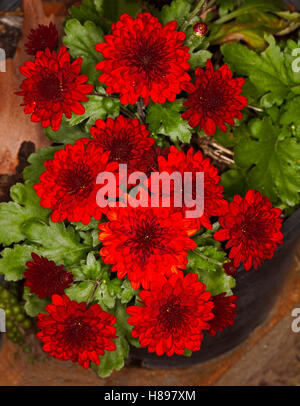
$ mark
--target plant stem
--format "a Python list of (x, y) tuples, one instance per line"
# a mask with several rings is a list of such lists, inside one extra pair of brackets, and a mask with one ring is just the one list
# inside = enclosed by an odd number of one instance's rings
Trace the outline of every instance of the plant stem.
[(205, 2), (205, 0), (200, 0), (193, 10), (188, 18), (184, 23), (180, 29), (180, 30), (185, 31), (188, 26), (189, 26), (190, 22), (199, 12), (203, 6)]
[(123, 115), (129, 117), (127, 118), (135, 119), (136, 117), (135, 113), (131, 112), (130, 110), (123, 106), (120, 106), (120, 111)]
[(87, 302), (87, 306), (91, 303), (94, 298), (95, 295), (97, 290), (100, 285), (102, 281), (102, 279), (100, 279), (96, 281), (92, 281), (94, 282), (94, 287), (92, 292)]
[(145, 106), (142, 98), (140, 97), (137, 102), (137, 113), (139, 118), (142, 123), (145, 123), (145, 112), (144, 110)]
[(246, 107), (255, 111), (259, 112), (263, 112), (264, 110), (260, 108), (250, 105), (247, 105)]

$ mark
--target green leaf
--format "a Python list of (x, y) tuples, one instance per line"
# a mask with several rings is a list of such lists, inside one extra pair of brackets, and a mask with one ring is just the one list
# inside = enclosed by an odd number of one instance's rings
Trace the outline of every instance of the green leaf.
[(218, 11), (220, 16), (221, 17), (225, 16), (229, 11), (233, 11), (234, 10), (235, 2), (234, 0), (217, 0), (216, 3), (219, 7)]
[(129, 280), (125, 279), (122, 284), (121, 287), (121, 293), (119, 297), (121, 299), (121, 303), (124, 304), (125, 304), (131, 301), (131, 300), (138, 292), (138, 291), (133, 289)]
[(205, 246), (201, 246), (192, 251), (188, 251), (188, 267), (195, 271), (195, 273), (197, 269), (212, 271), (216, 271), (221, 269), (224, 263), (227, 258), (225, 252), (212, 245)]
[(206, 61), (212, 57), (212, 53), (211, 52), (207, 50), (209, 43), (208, 39), (204, 36), (200, 38), (192, 34), (192, 28), (188, 31), (190, 32), (190, 36), (187, 36), (188, 38), (185, 43), (189, 48), (189, 52), (191, 56), (189, 60), (188, 61), (190, 64), (190, 69), (194, 70), (197, 67), (203, 67), (206, 65)]
[(204, 270), (193, 271), (198, 274), (199, 280), (206, 285), (206, 288), (211, 294), (213, 296), (217, 295), (223, 292), (225, 292), (230, 295), (232, 295), (232, 290), (235, 286), (235, 279), (231, 276), (227, 275), (223, 270), (214, 271)]
[(81, 73), (88, 75), (90, 84), (96, 84), (99, 73), (96, 68), (96, 64), (103, 59), (101, 54), (95, 49), (95, 45), (98, 43), (104, 42), (104, 36), (100, 27), (95, 25), (92, 21), (86, 21), (82, 24), (76, 19), (70, 19), (66, 22), (65, 29), (66, 34), (63, 38), (64, 45), (68, 47), (71, 55), (74, 58), (82, 57)]
[(288, 60), (288, 53), (283, 53), (272, 36), (265, 36), (270, 45), (265, 51), (259, 54), (240, 44), (235, 43), (222, 45), (221, 49), (226, 62), (229, 64), (236, 74), (241, 75), (248, 76), (251, 82), (256, 89), (260, 98), (261, 105), (268, 108), (275, 104), (280, 105), (283, 103), (284, 99), (288, 97), (294, 85), (299, 84), (297, 77), (292, 78), (290, 73), (292, 64)]
[(254, 189), (259, 190), (262, 194), (267, 195), (272, 202), (282, 201), (286, 206), (293, 206), (299, 203), (300, 181), (300, 164), (299, 160), (300, 154), (300, 143), (293, 137), (286, 138), (281, 136), (281, 130), (278, 125), (273, 125), (270, 118), (267, 117), (263, 120), (258, 120), (258, 126), (256, 126), (256, 134), (257, 140), (249, 140), (241, 141), (235, 149), (235, 162), (241, 168), (247, 169), (247, 189)]
[(24, 291), (23, 298), (25, 302), (24, 308), (27, 314), (31, 317), (35, 317), (39, 314), (42, 314), (47, 313), (45, 309), (46, 306), (51, 302), (49, 298), (45, 298), (41, 299), (36, 295), (30, 293), (30, 291), (29, 287), (24, 287)]
[(5, 280), (10, 281), (17, 281), (23, 279), (23, 275), (26, 268), (26, 262), (31, 261), (31, 252), (39, 253), (37, 249), (33, 246), (25, 245), (16, 245), (12, 248), (8, 248), (4, 249), (1, 254), (3, 256), (0, 260), (0, 274), (4, 274)]
[(0, 203), (0, 227), (1, 231), (0, 236), (0, 244), (6, 245), (10, 245), (15, 242), (19, 242), (25, 239), (25, 236), (22, 229), (22, 225), (29, 220), (34, 218), (39, 219), (46, 219), (50, 211), (40, 206), (40, 200), (37, 196), (32, 183), (26, 181), (26, 184), (18, 183), (11, 188), (11, 196), (14, 201), (6, 203)]
[[(245, 13), (244, 10), (245, 5), (240, 7), (233, 13), (231, 13), (231, 21), (229, 22), (220, 24), (218, 20), (209, 25), (210, 31), (209, 40), (212, 45), (235, 41), (244, 41), (251, 47), (256, 50), (263, 50), (267, 44), (265, 36), (265, 33), (271, 34), (275, 34), (280, 31), (289, 27), (289, 22), (277, 15), (274, 15), (274, 9), (271, 4), (271, 10), (268, 3), (262, 10), (258, 1), (252, 8)], [(228, 19), (228, 16), (224, 15), (224, 19), (220, 20)]]
[(103, 4), (105, 0), (82, 0), (80, 6), (72, 6), (69, 10), (69, 14), (74, 18), (78, 19), (82, 23), (88, 20), (93, 21), (95, 24), (107, 26), (107, 24), (104, 18), (101, 14), (103, 13)]
[(97, 260), (95, 256), (92, 252), (89, 252), (85, 260), (80, 261), (80, 265), (75, 264), (75, 266), (71, 268), (71, 270), (75, 277), (79, 279), (98, 280), (101, 276), (103, 269), (102, 270), (102, 265), (104, 265), (100, 258)]
[(71, 265), (76, 263), (85, 257), (86, 253), (90, 250), (90, 247), (80, 242), (79, 236), (70, 224), (67, 228), (64, 223), (56, 223), (50, 222), (49, 225), (41, 221), (36, 220), (32, 220), (23, 225), (22, 229), (26, 237), (29, 241), (38, 245), (39, 252), (44, 256), (54, 261), (59, 264)]
[(182, 120), (181, 116), (181, 112), (183, 109), (182, 104), (178, 102), (174, 102), (172, 103), (168, 102), (164, 104), (160, 104), (154, 103), (150, 104), (147, 110), (146, 121), (148, 124), (150, 131), (155, 134), (160, 134), (167, 135), (174, 142), (180, 141), (184, 143), (189, 143), (191, 138), (192, 133), (192, 129), (189, 125), (187, 121)]
[[(272, 0), (272, 2), (265, 0), (248, 0), (241, 5), (235, 10), (229, 14), (227, 14), (220, 18), (215, 22), (218, 24), (223, 24), (226, 22), (243, 15), (255, 14), (259, 12), (263, 12), (265, 13), (269, 12), (273, 13), (278, 12), (282, 10), (282, 5), (280, 0)], [(223, 4), (223, 0), (222, 1)]]
[(114, 308), (116, 300), (116, 297), (111, 290), (109, 292), (108, 283), (105, 278), (99, 286), (96, 292), (94, 297), (95, 301), (101, 305), (105, 310)]
[(283, 107), (282, 105), (281, 114), (282, 112), (279, 122), (282, 126), (290, 127), (288, 128), (292, 129), (292, 126), (295, 126), (295, 131), (294, 129), (295, 134), (299, 139), (300, 137), (300, 118), (299, 114), (300, 106), (300, 96), (296, 97), (291, 100), (287, 101)]
[(96, 119), (105, 119), (109, 115), (114, 118), (119, 114), (120, 104), (119, 100), (104, 96), (104, 97), (93, 95), (89, 97), (89, 101), (82, 103), (85, 108), (85, 113), (81, 115), (73, 114), (71, 119), (68, 122), (69, 126), (73, 126), (77, 125), (87, 119), (86, 125), (86, 129), (88, 129), (95, 124)]
[(116, 334), (118, 338), (114, 340), (116, 347), (116, 351), (106, 351), (103, 357), (100, 358), (100, 363), (97, 367), (93, 367), (97, 370), (98, 375), (102, 378), (108, 377), (114, 370), (118, 371), (122, 369), (125, 363), (125, 359), (129, 356), (129, 345), (126, 339), (127, 335), (131, 334), (132, 327), (127, 323), (128, 314), (126, 312), (125, 307), (118, 303), (117, 308), (111, 313), (116, 316), (117, 320), (115, 325), (116, 329)]
[(30, 155), (28, 161), (30, 165), (26, 167), (23, 172), (23, 176), (25, 181), (27, 180), (37, 184), (40, 180), (40, 176), (46, 169), (44, 165), (45, 161), (53, 159), (56, 151), (60, 150), (63, 146), (52, 146), (45, 148), (40, 148), (37, 152)]
[(233, 165), (232, 169), (230, 169), (225, 172), (221, 175), (221, 183), (224, 188), (224, 197), (227, 199), (233, 198), (232, 197), (237, 194), (243, 196), (246, 194), (247, 190), (247, 184), (246, 171), (241, 169), (242, 168), (235, 168)]
[(141, 12), (141, 3), (135, 0), (104, 0), (103, 9), (103, 13), (104, 17), (112, 21), (118, 21), (120, 18), (122, 14), (126, 13), (135, 18), (140, 10)]
[(176, 20), (178, 23), (178, 27), (183, 24), (189, 15), (191, 11), (191, 1), (187, 0), (173, 0), (171, 4), (169, 5), (165, 5), (162, 9), (160, 15), (160, 21), (161, 21), (163, 25), (167, 24), (168, 22)]
[(70, 299), (75, 301), (79, 303), (88, 301), (92, 293), (94, 288), (94, 284), (88, 281), (84, 281), (79, 283), (74, 283), (72, 286), (67, 289), (65, 289), (65, 293)]
[(48, 138), (55, 143), (62, 144), (71, 144), (73, 145), (78, 139), (85, 138), (90, 138), (90, 133), (84, 132), (82, 128), (79, 125), (75, 127), (70, 127), (67, 121), (67, 119), (63, 118), (61, 126), (57, 131), (53, 131), (50, 126), (46, 129), (45, 133)]
[(71, 223), (75, 228), (76, 231), (90, 231), (94, 229), (98, 230), (98, 226), (100, 223), (101, 222), (93, 218), (92, 217), (89, 223), (90, 224), (84, 225), (83, 223), (79, 222), (73, 222)]

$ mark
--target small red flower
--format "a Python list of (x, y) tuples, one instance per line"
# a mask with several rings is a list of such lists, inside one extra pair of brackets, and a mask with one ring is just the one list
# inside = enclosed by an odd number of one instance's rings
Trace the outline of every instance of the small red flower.
[(226, 274), (230, 276), (234, 276), (237, 272), (237, 268), (234, 267), (232, 261), (228, 261), (223, 264), (223, 268)]
[(33, 261), (26, 263), (27, 268), (24, 274), (25, 280), (25, 286), (30, 287), (30, 292), (37, 295), (40, 298), (49, 297), (51, 298), (53, 294), (57, 294), (62, 295), (66, 289), (72, 285), (73, 281), (73, 274), (65, 270), (63, 265), (57, 266), (54, 261), (50, 261), (44, 257), (39, 257), (36, 253), (31, 254)]
[(212, 135), (216, 132), (217, 125), (221, 131), (226, 132), (227, 128), (225, 124), (234, 125), (234, 118), (242, 119), (243, 117), (240, 111), (247, 105), (248, 101), (246, 97), (240, 95), (244, 82), (243, 78), (232, 79), (232, 71), (225, 64), (215, 72), (211, 60), (207, 60), (206, 71), (198, 67), (195, 71), (195, 84), (187, 83), (185, 89), (189, 94), (188, 100), (182, 104), (188, 108), (182, 115), (183, 120), (188, 120), (191, 127), (197, 127), (199, 124), (199, 131), (202, 127), (206, 134)]
[(45, 128), (51, 125), (52, 131), (57, 131), (60, 127), (63, 113), (67, 118), (71, 118), (72, 112), (80, 115), (84, 113), (86, 108), (79, 102), (88, 101), (87, 95), (93, 90), (93, 86), (85, 83), (88, 79), (88, 75), (80, 75), (82, 58), (77, 58), (71, 65), (70, 60), (70, 56), (65, 46), (62, 46), (57, 55), (55, 51), (51, 52), (48, 48), (44, 51), (40, 51), (37, 53), (34, 61), (26, 61), (24, 65), (20, 67), (20, 72), (27, 77), (20, 86), (21, 91), (16, 93), (24, 98), (24, 112), (31, 115), (31, 121), (36, 122), (41, 122), (42, 126)]
[(36, 29), (31, 29), (30, 33), (28, 36), (28, 41), (25, 45), (27, 54), (35, 56), (38, 51), (45, 51), (47, 47), (51, 51), (57, 50), (58, 42), (58, 33), (56, 27), (51, 21), (48, 26), (39, 24)]
[(102, 54), (105, 59), (97, 64), (96, 68), (103, 72), (98, 80), (107, 85), (106, 93), (120, 93), (121, 104), (135, 104), (141, 96), (147, 106), (150, 97), (155, 103), (165, 103), (166, 100), (173, 101), (183, 88), (183, 83), (190, 80), (190, 76), (186, 72), (190, 66), (187, 61), (190, 57), (187, 46), (183, 46), (186, 34), (176, 30), (177, 22), (173, 20), (163, 27), (157, 18), (148, 13), (139, 13), (136, 20), (124, 13), (118, 22), (112, 25), (112, 34), (105, 36), (105, 42), (96, 45), (96, 49)]
[(139, 170), (146, 174), (147, 176), (151, 176), (151, 172), (157, 172), (159, 168), (158, 163), (158, 157), (161, 156), (167, 159), (170, 149), (169, 147), (161, 147), (157, 146), (145, 151), (141, 159)]
[(66, 296), (53, 295), (52, 300), (53, 304), (48, 305), (45, 309), (50, 314), (39, 314), (37, 326), (42, 330), (36, 335), (43, 343), (43, 350), (49, 353), (49, 355), (61, 360), (72, 360), (72, 362), (78, 362), (83, 368), (87, 369), (92, 361), (97, 365), (100, 363), (99, 355), (103, 356), (106, 351), (113, 351), (117, 348), (112, 340), (116, 338), (116, 328), (112, 325), (116, 323), (116, 318), (112, 315), (102, 310), (101, 306), (97, 304), (88, 307), (86, 302), (79, 303), (72, 301)]
[(224, 292), (220, 294), (212, 297), (214, 305), (213, 311), (214, 317), (210, 322), (210, 330), (209, 332), (211, 336), (215, 336), (217, 331), (222, 331), (230, 325), (233, 326), (234, 324), (234, 319), (236, 315), (236, 310), (237, 306), (234, 302), (239, 298), (233, 295), (228, 297)]
[[(200, 151), (194, 153), (191, 147), (186, 154), (173, 146), (171, 146), (167, 160), (163, 157), (158, 158), (160, 172), (166, 172), (170, 174), (177, 172), (181, 173), (183, 189), (184, 191), (184, 174), (188, 172), (192, 172), (193, 188), (193, 192), (192, 194), (193, 200), (196, 200), (196, 172), (204, 172), (204, 211), (202, 216), (191, 220), (194, 225), (200, 230), (201, 225), (209, 229), (211, 229), (210, 217), (222, 214), (227, 206), (227, 202), (223, 199), (223, 192), (224, 188), (219, 184), (220, 180), (217, 169), (211, 164), (209, 158), (204, 158)], [(183, 207), (174, 207), (174, 210), (179, 211), (186, 217), (186, 210), (192, 210), (196, 207), (186, 207), (184, 196), (182, 196)], [(175, 193), (182, 193), (182, 189), (178, 191), (174, 189), (173, 198)], [(201, 209), (201, 202), (196, 201), (196, 205)], [(174, 199), (171, 199), (171, 203), (174, 203)]]
[(71, 222), (81, 222), (88, 225), (92, 216), (99, 221), (104, 208), (97, 206), (96, 195), (101, 185), (96, 184), (97, 175), (101, 172), (106, 171), (115, 171), (118, 165), (115, 163), (108, 163), (109, 156), (109, 152), (103, 153), (102, 149), (94, 143), (87, 142), (82, 139), (77, 141), (74, 145), (66, 145), (65, 149), (60, 150), (56, 152), (53, 159), (44, 163), (46, 169), (40, 177), (41, 182), (35, 185), (34, 188), (41, 199), (40, 203), (42, 207), (50, 208), (52, 212), (51, 218), (53, 222), (60, 222), (67, 219)]
[(234, 196), (233, 201), (229, 204), (228, 211), (219, 217), (219, 223), (222, 228), (214, 234), (214, 238), (219, 241), (228, 240), (225, 248), (231, 248), (229, 258), (233, 259), (233, 264), (236, 269), (242, 260), (245, 270), (249, 270), (253, 265), (255, 269), (260, 265), (268, 258), (272, 258), (277, 247), (277, 245), (282, 243), (283, 236), (280, 230), (281, 228), (282, 219), (279, 218), (281, 214), (281, 210), (273, 207), (269, 199), (257, 191), (253, 190), (249, 190), (244, 199), (238, 195)]
[(93, 137), (104, 152), (109, 151), (109, 162), (113, 161), (122, 164), (127, 164), (127, 169), (129, 174), (134, 171), (137, 171), (141, 161), (143, 153), (149, 150), (155, 141), (153, 138), (149, 137), (149, 132), (144, 124), (140, 124), (138, 120), (126, 118), (120, 115), (114, 120), (109, 118), (105, 121), (99, 119), (95, 122), (96, 126), (91, 127), (90, 131)]
[(132, 316), (128, 318), (128, 323), (134, 326), (132, 332), (132, 337), (138, 337), (140, 343), (142, 347), (148, 347), (148, 352), (154, 352), (158, 355), (165, 354), (169, 356), (175, 354), (183, 354), (186, 349), (197, 351), (200, 349), (203, 337), (203, 331), (210, 328), (209, 322), (214, 317), (212, 312), (213, 304), (210, 293), (204, 289), (206, 289), (205, 285), (199, 282), (196, 274), (190, 273), (185, 276), (181, 272), (173, 275), (167, 280), (166, 278), (160, 283), (152, 283), (149, 290), (142, 290), (139, 294), (141, 301), (141, 306), (131, 306), (127, 308), (127, 312)]
[(196, 248), (196, 243), (188, 237), (196, 233), (196, 229), (188, 229), (181, 213), (172, 213), (169, 208), (127, 207), (109, 211), (107, 215), (110, 221), (98, 225), (101, 231), (99, 237), (103, 244), (100, 253), (105, 263), (112, 265), (112, 271), (117, 271), (118, 278), (122, 279), (126, 274), (133, 288), (136, 289), (141, 285), (147, 289), (151, 281), (158, 280), (163, 274), (168, 276), (172, 273), (177, 273), (178, 269), (182, 269), (186, 268), (187, 262), (187, 251)]

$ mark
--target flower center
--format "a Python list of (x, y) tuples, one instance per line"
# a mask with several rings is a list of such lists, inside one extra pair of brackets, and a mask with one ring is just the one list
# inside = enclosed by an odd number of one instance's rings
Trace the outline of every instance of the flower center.
[(164, 245), (164, 236), (167, 231), (167, 229), (160, 226), (155, 218), (151, 218), (153, 219), (142, 220), (139, 224), (135, 224), (130, 227), (130, 230), (128, 230), (129, 238), (122, 246), (130, 246), (132, 250), (134, 250), (141, 263), (145, 264), (150, 255), (154, 254), (154, 250), (159, 250), (163, 254), (168, 252), (168, 248)]
[(120, 53), (126, 60), (128, 65), (143, 76), (144, 79), (150, 82), (161, 77), (164, 77), (169, 68), (169, 60), (167, 52), (165, 48), (166, 42), (165, 38), (160, 38), (153, 40), (150, 38), (145, 38), (141, 37), (136, 39), (136, 43), (133, 44), (130, 50), (127, 49)]
[(180, 298), (173, 296), (169, 297), (167, 302), (160, 307), (159, 312), (158, 319), (160, 323), (163, 330), (167, 332), (172, 332), (176, 330), (186, 324), (188, 320), (186, 312), (187, 309), (183, 306), (182, 306)]
[(55, 74), (51, 74), (44, 77), (40, 80), (38, 81), (37, 86), (38, 93), (42, 100), (47, 101), (53, 101), (58, 99), (62, 97), (63, 88), (61, 83)]
[(80, 318), (76, 319), (72, 318), (68, 321), (67, 327), (66, 325), (64, 332), (65, 337), (68, 341), (74, 345), (82, 345), (83, 342), (87, 339), (88, 339), (91, 333), (91, 328), (89, 324), (84, 321)]
[(121, 130), (119, 135), (120, 136), (111, 138), (107, 143), (106, 150), (110, 150), (110, 160), (112, 160), (122, 162), (127, 162), (131, 159), (132, 151), (132, 141), (129, 136), (129, 135), (126, 131), (122, 130)]
[(82, 196), (88, 196), (90, 193), (94, 183), (93, 175), (91, 169), (83, 163), (74, 163), (72, 169), (61, 170), (58, 180), (57, 178), (57, 183), (66, 189), (67, 193), (70, 195), (76, 195), (80, 194)]
[(198, 101), (201, 106), (205, 111), (215, 113), (222, 109), (224, 105), (225, 99), (225, 91), (224, 87), (220, 81), (213, 81), (211, 80), (205, 88), (201, 90)]
[(258, 239), (261, 240), (265, 238), (267, 238), (267, 224), (264, 219), (260, 219), (256, 212), (252, 212), (251, 207), (246, 214), (241, 224), (241, 231), (244, 236), (247, 240), (252, 240), (257, 241)]

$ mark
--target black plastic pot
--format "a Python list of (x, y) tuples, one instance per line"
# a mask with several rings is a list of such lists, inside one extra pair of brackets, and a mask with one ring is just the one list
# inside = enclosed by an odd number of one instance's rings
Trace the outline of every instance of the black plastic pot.
[(244, 271), (243, 267), (240, 267), (236, 276), (236, 287), (233, 292), (239, 297), (237, 314), (234, 326), (230, 326), (222, 332), (218, 332), (215, 337), (210, 337), (206, 331), (201, 350), (194, 353), (189, 357), (175, 355), (171, 357), (163, 356), (158, 356), (148, 353), (146, 349), (139, 349), (132, 347), (131, 352), (131, 358), (137, 360), (142, 361), (143, 366), (150, 368), (169, 368), (186, 367), (204, 362), (215, 358), (232, 350), (244, 341), (256, 327), (262, 323), (269, 314), (278, 296), (284, 281), (288, 275), (297, 244), (300, 238), (300, 208), (284, 222), (282, 229), (284, 236), (283, 244), (278, 247), (273, 258), (267, 261), (257, 270), (252, 269), (248, 272)]

